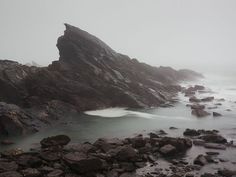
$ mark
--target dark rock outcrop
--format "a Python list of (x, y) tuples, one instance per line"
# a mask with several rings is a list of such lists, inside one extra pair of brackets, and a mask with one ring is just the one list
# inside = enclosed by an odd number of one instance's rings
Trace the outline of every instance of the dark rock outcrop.
[[(172, 101), (172, 97), (182, 88), (177, 85), (177, 81), (195, 79), (203, 76), (191, 70), (175, 70), (169, 67), (154, 67), (140, 62), (136, 59), (132, 59), (125, 55), (117, 53), (102, 41), (96, 37), (76, 27), (66, 24), (66, 29), (63, 36), (59, 37), (57, 42), (57, 46), (59, 50), (60, 58), (47, 67), (39, 67), (22, 65), (16, 62), (5, 60), (0, 60), (0, 101), (15, 104), (28, 111), (34, 115), (34, 119), (48, 123), (51, 119), (55, 119), (71, 111), (82, 111), (101, 108), (118, 106), (123, 107), (139, 108), (164, 105), (167, 102)], [(17, 115), (17, 119), (22, 123), (23, 119)], [(4, 126), (0, 122), (0, 129), (3, 130)], [(24, 132), (20, 129), (19, 133)]]

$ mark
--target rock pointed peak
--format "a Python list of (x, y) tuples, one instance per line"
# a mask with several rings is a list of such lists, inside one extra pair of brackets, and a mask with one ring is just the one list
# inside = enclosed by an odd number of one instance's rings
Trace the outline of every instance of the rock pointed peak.
[(101, 40), (95, 36), (79, 28), (66, 23), (65, 24), (66, 28), (64, 32), (64, 35), (59, 38), (58, 41), (57, 46), (59, 50), (60, 54), (60, 59), (65, 60), (63, 61), (69, 60), (73, 60), (75, 61), (86, 56), (86, 58), (92, 58), (101, 59), (104, 57), (112, 59), (116, 58), (117, 54), (117, 53)]

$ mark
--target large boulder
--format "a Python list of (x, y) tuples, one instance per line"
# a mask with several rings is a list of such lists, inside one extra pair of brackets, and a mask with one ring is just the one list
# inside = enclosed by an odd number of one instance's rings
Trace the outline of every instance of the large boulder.
[(77, 172), (82, 174), (83, 173), (98, 171), (102, 169), (103, 167), (103, 163), (99, 158), (93, 157), (89, 157), (84, 154), (80, 153), (67, 153), (69, 154), (64, 155), (63, 160), (68, 164), (71, 169)]
[(174, 155), (176, 153), (176, 149), (173, 145), (169, 144), (162, 146), (159, 151), (160, 151), (161, 154), (165, 156)]
[(58, 136), (47, 137), (49, 138), (44, 138), (44, 139), (40, 141), (41, 146), (44, 148), (50, 147), (53, 146), (63, 146), (67, 145), (70, 141), (71, 139), (66, 135), (56, 135)]

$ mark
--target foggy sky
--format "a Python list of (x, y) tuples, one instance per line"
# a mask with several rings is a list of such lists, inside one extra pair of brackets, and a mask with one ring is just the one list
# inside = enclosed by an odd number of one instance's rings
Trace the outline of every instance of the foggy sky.
[(138, 59), (149, 64), (159, 66), (171, 66), (175, 68), (189, 68), (205, 72), (211, 71), (224, 72), (234, 71), (236, 62), (236, 0), (36, 0), (0, 0), (0, 59), (10, 59), (25, 63), (33, 61), (45, 66), (54, 60), (58, 60), (59, 55), (56, 46), (56, 42), (58, 37), (63, 34), (64, 28), (63, 22), (79, 27), (100, 38), (118, 52), (125, 54)]

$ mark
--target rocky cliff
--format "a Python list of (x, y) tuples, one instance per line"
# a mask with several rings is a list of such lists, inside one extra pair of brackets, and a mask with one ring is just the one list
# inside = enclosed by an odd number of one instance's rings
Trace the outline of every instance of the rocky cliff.
[[(65, 23), (66, 28), (64, 35), (58, 38), (57, 45), (59, 50), (60, 58), (47, 67), (41, 67), (27, 66), (8, 60), (0, 60), (0, 101), (17, 105), (35, 117), (34, 119), (44, 122), (57, 118), (65, 112), (69, 112), (74, 110), (79, 111), (109, 107), (114, 107), (118, 106), (123, 107), (138, 108), (158, 106), (170, 100), (181, 88), (177, 84), (178, 81), (195, 79), (203, 76), (191, 70), (182, 70), (178, 71), (168, 67), (154, 67), (140, 62), (136, 59), (132, 59), (125, 55), (117, 53), (102, 41), (96, 37), (80, 29)], [(0, 122), (0, 131), (3, 130), (6, 135), (12, 133)], [(0, 109), (4, 110), (4, 105)], [(0, 120), (4, 119), (0, 115)], [(22, 125), (24, 125), (24, 119)]]

